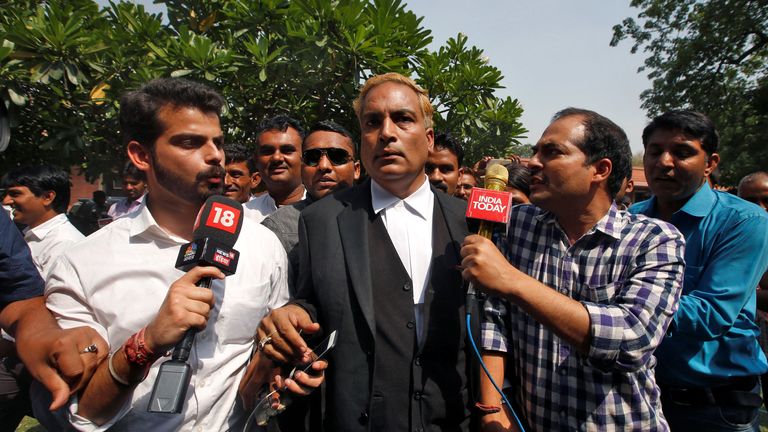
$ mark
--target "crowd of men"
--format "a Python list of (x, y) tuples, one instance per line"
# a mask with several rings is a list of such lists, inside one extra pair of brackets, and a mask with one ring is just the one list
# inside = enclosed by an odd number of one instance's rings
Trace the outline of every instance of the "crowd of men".
[[(177, 431), (270, 430), (382, 431), (631, 430), (654, 431), (756, 431), (768, 362), (759, 342), (761, 319), (758, 309), (768, 310), (768, 291), (761, 290), (768, 263), (768, 174), (759, 171), (742, 179), (736, 195), (711, 188), (709, 181), (720, 160), (716, 127), (703, 113), (677, 109), (654, 118), (643, 131), (644, 168), (652, 198), (630, 206), (632, 157), (626, 132), (605, 116), (586, 109), (567, 108), (557, 113), (536, 143), (529, 161), (485, 159), (466, 167), (460, 138), (433, 130), (433, 110), (427, 92), (406, 76), (389, 73), (368, 78), (352, 105), (360, 125), (359, 138), (329, 118), (306, 128), (290, 116), (262, 120), (251, 151), (244, 143), (227, 143), (219, 121), (225, 99), (208, 86), (181, 79), (156, 79), (120, 99), (120, 132), (128, 159), (122, 173), (125, 198), (108, 207), (101, 198), (81, 211), (109, 223), (86, 226), (87, 238), (68, 221), (69, 176), (53, 166), (28, 166), (5, 173), (2, 179), (8, 215), (0, 215), (0, 324), (4, 330), (0, 371), (0, 430), (13, 430), (24, 415), (35, 415), (48, 430), (114, 431), (131, 430)], [(186, 272), (174, 267), (180, 248), (188, 247), (203, 202), (219, 194), (243, 205), (242, 227), (234, 247), (239, 252), (237, 272), (228, 276), (215, 266), (197, 266)], [(509, 220), (490, 238), (471, 233), (477, 224), (465, 217), (468, 198), (491, 164), (503, 163), (512, 204)], [(192, 371), (180, 414), (161, 414), (147, 410), (163, 363), (190, 330), (197, 333), (187, 363)], [(334, 333), (335, 346), (323, 354), (312, 349)]]

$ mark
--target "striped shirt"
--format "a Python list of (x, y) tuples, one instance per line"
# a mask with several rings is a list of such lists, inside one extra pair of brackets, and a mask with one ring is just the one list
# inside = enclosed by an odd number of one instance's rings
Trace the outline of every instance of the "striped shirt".
[(531, 429), (540, 431), (609, 430), (667, 431), (668, 427), (661, 411), (658, 388), (654, 376), (655, 359), (653, 352), (661, 340), (677, 307), (680, 294), (684, 268), (684, 240), (678, 230), (665, 222), (618, 211), (615, 204), (595, 226), (572, 245), (552, 214), (530, 204), (513, 208), (506, 242), (502, 244), (502, 250), (512, 265), (555, 290), (582, 303), (590, 315), (591, 330), (589, 352), (584, 356), (516, 306), (505, 300), (491, 297), (486, 301), (482, 340), (485, 351), (508, 352), (506, 374), (513, 386), (512, 390), (518, 406), (522, 407)]

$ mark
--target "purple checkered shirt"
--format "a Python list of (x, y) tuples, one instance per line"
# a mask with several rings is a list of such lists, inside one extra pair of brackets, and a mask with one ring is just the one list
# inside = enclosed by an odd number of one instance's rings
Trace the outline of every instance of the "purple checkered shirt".
[(583, 355), (519, 308), (503, 299), (489, 298), (485, 304), (485, 321), (482, 326), (482, 344), (486, 351), (508, 352), (506, 374), (513, 386), (512, 392), (533, 431), (630, 431), (668, 431), (668, 426), (662, 414), (658, 388), (654, 376), (655, 358), (652, 353), (660, 342), (677, 307), (684, 270), (684, 239), (675, 227), (662, 221), (618, 211), (614, 205), (592, 229), (572, 245), (552, 214), (531, 205), (513, 207), (506, 243), (500, 246), (511, 264), (551, 288), (582, 303), (590, 315), (591, 329), (589, 352)]

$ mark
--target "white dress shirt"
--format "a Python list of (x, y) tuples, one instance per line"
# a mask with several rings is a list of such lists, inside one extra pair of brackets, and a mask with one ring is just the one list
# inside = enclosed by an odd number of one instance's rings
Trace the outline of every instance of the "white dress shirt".
[(47, 221), (33, 228), (27, 228), (24, 232), (24, 238), (30, 249), (33, 260), (38, 271), (45, 281), (54, 263), (60, 256), (64, 252), (70, 248), (76, 243), (84, 238), (83, 234), (72, 225), (65, 214), (60, 214)]
[(116, 219), (122, 217), (139, 210), (140, 205), (144, 202), (144, 200), (146, 193), (138, 198), (130, 201), (126, 198), (119, 201), (113, 204), (109, 209), (107, 213), (111, 218)]
[[(255, 331), (261, 318), (272, 309), (283, 305), (288, 299), (286, 272), (287, 262), (285, 251), (276, 236), (268, 229), (246, 218), (235, 247), (240, 253), (237, 272), (223, 280), (214, 280), (211, 287), (215, 295), (215, 304), (205, 329), (197, 334), (189, 360), (193, 371), (182, 413), (177, 415), (160, 415), (147, 412), (149, 398), (160, 364), (169, 358), (160, 358), (151, 368), (148, 377), (134, 389), (133, 395), (114, 418), (100, 427), (77, 414), (78, 400), (74, 396), (70, 402), (70, 421), (81, 431), (212, 431), (241, 430), (245, 415), (236, 400), (238, 386), (253, 346)], [(54, 267), (46, 284), (47, 305), (64, 329), (84, 325), (91, 326), (105, 338), (114, 352), (133, 334), (153, 320), (165, 298), (170, 285), (185, 273), (174, 267), (179, 249), (186, 241), (165, 231), (157, 224), (147, 206), (142, 206), (140, 211), (119, 219), (93, 234), (66, 252)]]
[[(245, 215), (256, 223), (260, 223), (268, 216), (279, 208), (272, 197), (271, 197), (267, 191), (261, 195), (255, 197), (243, 204)], [(301, 200), (305, 199), (307, 194), (305, 189), (301, 198)]]
[(372, 207), (376, 214), (381, 213), (382, 220), (405, 269), (410, 277), (413, 286), (414, 308), (418, 338), (421, 339), (423, 324), (423, 312), (426, 289), (430, 275), (432, 257), (434, 196), (425, 175), (423, 184), (414, 193), (402, 200), (389, 192), (372, 180), (371, 185)]

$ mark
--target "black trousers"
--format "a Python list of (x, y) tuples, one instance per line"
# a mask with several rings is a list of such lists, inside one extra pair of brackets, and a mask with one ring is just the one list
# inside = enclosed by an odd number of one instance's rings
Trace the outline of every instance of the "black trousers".
[(32, 415), (31, 405), (29, 391), (32, 379), (20, 359), (14, 356), (11, 356), (0, 359), (0, 432), (14, 432), (24, 416)]

